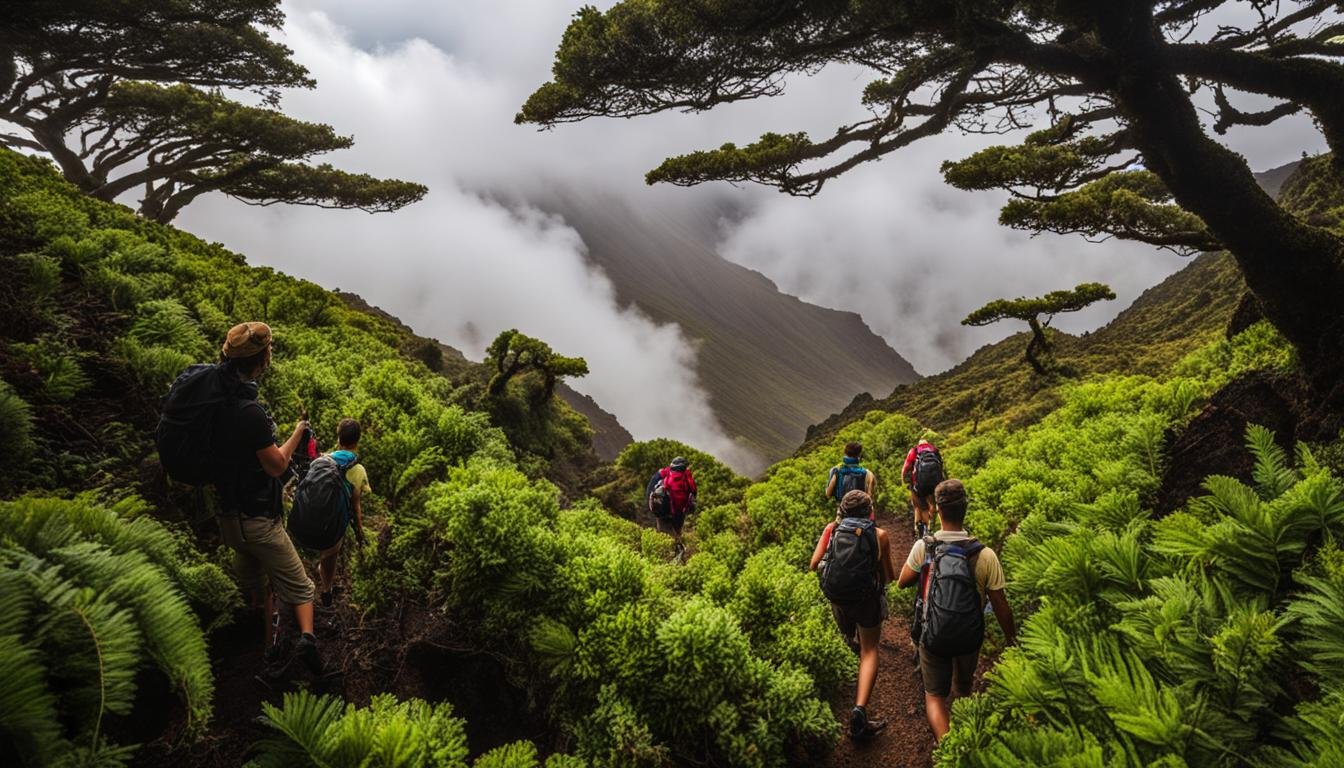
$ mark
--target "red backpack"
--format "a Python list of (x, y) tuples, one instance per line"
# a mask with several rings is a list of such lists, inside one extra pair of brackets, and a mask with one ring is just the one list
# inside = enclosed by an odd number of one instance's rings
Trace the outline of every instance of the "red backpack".
[(689, 469), (685, 470), (676, 470), (666, 467), (660, 470), (660, 475), (669, 500), (672, 514), (681, 514), (689, 511), (694, 502), (694, 481)]

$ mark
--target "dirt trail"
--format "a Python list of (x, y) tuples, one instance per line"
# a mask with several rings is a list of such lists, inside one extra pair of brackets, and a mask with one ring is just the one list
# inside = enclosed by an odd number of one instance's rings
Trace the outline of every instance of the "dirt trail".
[[(847, 768), (882, 766), (886, 768), (925, 768), (932, 765), (931, 756), (934, 740), (924, 712), (923, 686), (914, 662), (909, 635), (909, 616), (901, 609), (894, 609), (890, 618), (883, 624), (877, 680), (868, 707), (871, 716), (888, 721), (887, 728), (871, 742), (857, 743), (843, 735), (826, 765)], [(913, 533), (909, 515), (903, 511), (898, 516), (884, 511), (878, 515), (878, 524), (890, 537), (898, 570), (913, 544)], [(843, 686), (831, 701), (840, 723), (846, 724), (854, 702), (855, 684)]]

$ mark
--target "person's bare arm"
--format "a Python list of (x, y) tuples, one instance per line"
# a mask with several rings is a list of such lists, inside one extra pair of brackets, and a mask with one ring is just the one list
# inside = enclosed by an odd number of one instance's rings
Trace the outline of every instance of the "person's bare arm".
[(828, 481), (825, 493), (827, 499), (833, 498), (838, 476), (834, 473), (832, 473)]
[(354, 514), (354, 530), (357, 543), (362, 547), (366, 542), (366, 538), (362, 521), (362, 502), (363, 484), (354, 488), (351, 501)]
[(294, 452), (297, 448), (309, 423), (301, 419), (296, 425), (293, 432), (286, 442), (282, 446), (269, 445), (257, 451), (256, 455), (263, 469), (270, 477), (279, 477), (284, 474), (289, 465)]
[(998, 590), (987, 590), (986, 594), (993, 611), (1003, 631), (1006, 643), (1010, 645), (1016, 642), (1016, 632), (1013, 614), (1007, 600), (1003, 589)]
[(875, 474), (869, 469), (866, 474), (866, 491), (870, 497), (875, 499), (875, 487), (876, 483)]
[(892, 555), (892, 548), (890, 538), (885, 530), (878, 529), (880, 557), (880, 562), (885, 583), (890, 583), (897, 580), (898, 576)]
[(819, 539), (811, 559), (809, 569), (814, 572), (818, 567), (825, 553), (828, 537), (823, 534)]
[(898, 587), (905, 588), (913, 585), (917, 582), (919, 575), (917, 571), (911, 569), (907, 564), (903, 564), (900, 574), (897, 580)]

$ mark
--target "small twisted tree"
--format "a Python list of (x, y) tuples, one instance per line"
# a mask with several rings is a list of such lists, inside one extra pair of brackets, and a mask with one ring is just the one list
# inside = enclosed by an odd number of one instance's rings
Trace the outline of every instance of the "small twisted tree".
[(549, 401), (561, 376), (581, 377), (589, 372), (584, 358), (558, 355), (544, 342), (521, 333), (515, 329), (509, 329), (498, 336), (486, 350), (487, 360), (495, 366), (496, 370), (488, 385), (488, 394), (494, 398), (503, 395), (510, 380), (518, 374), (530, 369), (538, 372), (542, 378), (542, 386), (531, 394), (530, 398), (535, 404)]
[(1083, 283), (1071, 290), (1054, 291), (1042, 296), (1033, 298), (999, 299), (990, 302), (970, 314), (961, 321), (964, 326), (984, 326), (1006, 319), (1015, 319), (1027, 322), (1033, 333), (1025, 354), (1025, 359), (1036, 373), (1044, 375), (1053, 369), (1053, 348), (1044, 330), (1057, 314), (1078, 311), (1100, 300), (1112, 300), (1117, 297), (1107, 285), (1099, 283)]

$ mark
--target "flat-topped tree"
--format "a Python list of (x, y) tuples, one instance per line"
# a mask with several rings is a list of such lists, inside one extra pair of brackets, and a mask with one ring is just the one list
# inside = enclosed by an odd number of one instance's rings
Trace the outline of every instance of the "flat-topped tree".
[[(1003, 0), (854, 0), (830, 2), (735, 0), (625, 0), (604, 11), (583, 7), (566, 30), (553, 66), (553, 78), (527, 100), (516, 120), (549, 126), (596, 116), (633, 116), (668, 110), (704, 111), (722, 103), (780, 94), (787, 75), (813, 73), (831, 62), (866, 67), (878, 75), (861, 96), (872, 115), (815, 141), (804, 133), (769, 133), (748, 146), (731, 145), (668, 159), (646, 179), (684, 185), (716, 180), (760, 182), (794, 195), (814, 195), (830, 179), (926, 137), (951, 129), (990, 133), (1039, 127), (1021, 146), (992, 148), (944, 168), (947, 181), (967, 189), (1004, 188), (1014, 196), (1001, 216), (1006, 224), (1027, 229), (1133, 239), (1184, 252), (1226, 248), (1233, 253), (1267, 317), (1296, 345), (1305, 371), (1324, 395), (1344, 377), (1344, 236), (1294, 217), (1259, 187), (1245, 160), (1212, 136), (1232, 126), (1266, 126), (1290, 114), (1308, 113), (1338, 159), (1344, 156), (1344, 49), (1337, 0), (1233, 3), (1228, 0)], [(1238, 92), (1269, 97), (1272, 106), (1256, 112), (1239, 109)], [(1212, 126), (1203, 124), (1195, 101), (1217, 112)], [(1248, 22), (1236, 27), (1235, 5)]]
[(540, 373), (543, 385), (530, 393), (530, 399), (536, 403), (549, 401), (560, 378), (564, 376), (581, 377), (588, 374), (587, 362), (581, 357), (569, 357), (557, 354), (544, 342), (521, 333), (514, 328), (500, 333), (486, 350), (487, 362), (494, 365), (496, 371), (487, 385), (488, 393), (495, 398), (503, 395), (510, 380), (520, 374), (530, 370)]
[(1046, 375), (1053, 367), (1052, 346), (1044, 330), (1057, 314), (1079, 311), (1100, 300), (1113, 300), (1117, 297), (1108, 286), (1100, 283), (1083, 283), (1071, 290), (1054, 291), (1036, 298), (997, 299), (972, 312), (962, 320), (962, 325), (985, 326), (1007, 319), (1017, 319), (1027, 322), (1032, 332), (1032, 338), (1027, 347), (1025, 358), (1037, 374)]
[[(427, 190), (419, 184), (352, 173), (306, 162), (316, 155), (351, 146), (352, 140), (328, 126), (294, 120), (275, 110), (282, 87), (314, 87), (306, 70), (292, 60), (290, 50), (267, 37), (284, 19), (277, 0), (142, 0), (138, 2), (12, 0), (0, 6), (0, 145), (46, 153), (68, 179), (90, 195), (109, 201), (134, 190), (143, 190), (139, 213), (165, 223), (198, 196), (215, 190), (257, 206), (284, 203), (381, 211), (394, 210), (421, 198)], [(263, 107), (246, 106), (222, 95), (221, 88), (239, 89), (262, 97)]]

